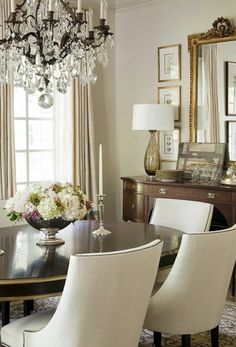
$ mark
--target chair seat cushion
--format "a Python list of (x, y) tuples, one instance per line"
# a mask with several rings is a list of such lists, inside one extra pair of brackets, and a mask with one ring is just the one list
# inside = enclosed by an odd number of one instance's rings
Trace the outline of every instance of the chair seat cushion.
[(48, 311), (36, 313), (22, 318), (17, 319), (13, 322), (6, 325), (1, 329), (1, 341), (4, 345), (12, 347), (23, 347), (23, 331), (25, 330), (36, 331), (40, 330), (44, 327), (45, 327), (52, 317), (55, 311), (56, 310), (50, 310), (52, 311)]

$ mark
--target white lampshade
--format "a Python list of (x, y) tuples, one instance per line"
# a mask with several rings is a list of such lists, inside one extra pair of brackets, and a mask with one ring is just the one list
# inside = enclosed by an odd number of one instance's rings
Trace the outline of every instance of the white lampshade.
[(174, 106), (163, 104), (138, 104), (133, 106), (133, 117), (132, 130), (174, 130)]

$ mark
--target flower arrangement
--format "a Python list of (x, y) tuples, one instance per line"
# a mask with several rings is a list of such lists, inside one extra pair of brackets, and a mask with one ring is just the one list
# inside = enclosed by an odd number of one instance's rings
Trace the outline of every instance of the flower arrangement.
[(23, 218), (30, 218), (36, 220), (43, 219), (44, 221), (60, 218), (66, 221), (73, 221), (85, 218), (92, 208), (92, 203), (86, 199), (86, 195), (81, 191), (79, 186), (74, 186), (69, 183), (61, 184), (63, 183), (57, 183), (34, 184), (26, 188), (22, 191), (17, 192), (14, 196), (7, 201), (5, 208), (7, 211), (7, 215), (11, 221), (19, 221)]

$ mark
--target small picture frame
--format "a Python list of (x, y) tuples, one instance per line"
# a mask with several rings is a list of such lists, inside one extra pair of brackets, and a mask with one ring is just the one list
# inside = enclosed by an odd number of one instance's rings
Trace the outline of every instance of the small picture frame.
[(231, 161), (236, 161), (236, 121), (228, 121), (227, 124), (227, 141), (228, 145), (229, 159)]
[(229, 116), (235, 116), (236, 114), (236, 62), (226, 62), (226, 115)]
[(158, 87), (158, 103), (161, 104), (167, 104), (175, 106), (174, 119), (176, 123), (177, 120), (177, 122), (181, 120), (181, 87), (179, 86), (168, 86), (166, 87)]
[(179, 44), (175, 44), (177, 45), (174, 45), (158, 47), (158, 82), (163, 82), (176, 80), (180, 80), (181, 78), (181, 63), (180, 65), (181, 57), (181, 45)]
[(209, 181), (216, 181), (220, 180), (223, 168), (225, 162), (227, 146), (226, 143), (194, 143), (189, 142), (187, 143), (180, 143), (179, 146), (177, 166), (177, 170), (184, 170), (184, 179), (192, 179), (197, 174), (201, 176), (205, 175)]
[(176, 128), (172, 131), (160, 131), (159, 139), (160, 149), (160, 155), (161, 161), (177, 161), (178, 155), (178, 151), (180, 140), (180, 128)]

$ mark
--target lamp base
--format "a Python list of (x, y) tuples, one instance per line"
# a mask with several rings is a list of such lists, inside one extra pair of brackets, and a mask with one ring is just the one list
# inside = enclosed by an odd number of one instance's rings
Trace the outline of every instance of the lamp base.
[(149, 178), (150, 177), (155, 177), (156, 171), (157, 170), (160, 168), (160, 161), (159, 146), (157, 142), (156, 137), (155, 135), (157, 131), (155, 130), (150, 130), (150, 139), (145, 153), (144, 162), (144, 167), (145, 171)]

